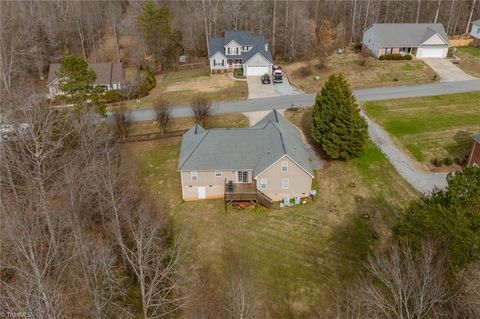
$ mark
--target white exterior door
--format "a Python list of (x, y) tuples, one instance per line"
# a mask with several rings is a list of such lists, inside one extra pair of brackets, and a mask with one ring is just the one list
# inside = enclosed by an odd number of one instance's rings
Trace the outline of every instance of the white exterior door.
[(419, 48), (417, 53), (417, 57), (420, 58), (442, 58), (446, 57), (445, 49), (441, 48)]
[(254, 66), (246, 66), (246, 76), (259, 76), (270, 73), (270, 67), (267, 65), (262, 66), (260, 65), (256, 65)]
[(205, 199), (206, 197), (206, 187), (204, 186), (199, 186), (197, 187), (198, 197), (200, 199)]

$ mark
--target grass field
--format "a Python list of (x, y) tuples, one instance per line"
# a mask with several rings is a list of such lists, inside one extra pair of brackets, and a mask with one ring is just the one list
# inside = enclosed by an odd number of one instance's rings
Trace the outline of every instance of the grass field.
[[(362, 158), (345, 162), (329, 162), (326, 168), (317, 172), (313, 183), (319, 194), (314, 201), (304, 205), (281, 209), (277, 205), (271, 210), (262, 209), (224, 212), (223, 200), (207, 200), (182, 203), (180, 179), (176, 168), (180, 144), (179, 137), (168, 140), (125, 145), (125, 154), (139, 166), (146, 185), (154, 197), (168, 205), (173, 224), (191, 240), (190, 250), (198, 273), (192, 276), (207, 277), (216, 282), (225, 280), (224, 250), (239, 252), (250, 262), (264, 292), (265, 312), (259, 317), (282, 318), (305, 318), (323, 312), (333, 289), (347, 284), (357, 273), (361, 263), (369, 252), (388, 238), (388, 226), (403, 201), (418, 195), (395, 171), (383, 155), (371, 143)], [(303, 111), (290, 114), (292, 121), (305, 124), (312, 113)], [(236, 122), (218, 117), (217, 124), (243, 125), (244, 121), (238, 118)]]
[(480, 47), (467, 46), (465, 47), (457, 47), (457, 55), (464, 60), (458, 65), (462, 70), (471, 75), (476, 77), (480, 77)]
[(381, 125), (403, 145), (417, 161), (425, 163), (435, 158), (453, 157), (463, 157), (468, 151), (472, 145), (471, 134), (480, 131), (480, 92), (456, 94), (417, 98), (413, 98), (364, 103), (364, 108), (369, 116)]
[(195, 95), (200, 94), (204, 95), (213, 101), (234, 100), (239, 100), (247, 98), (248, 94), (248, 90), (246, 82), (232, 80), (227, 74), (210, 75), (209, 71), (182, 71), (168, 73), (165, 77), (161, 76), (157, 76), (157, 86), (151, 90), (148, 95), (140, 99), (139, 103), (133, 100), (127, 102), (128, 106), (136, 108), (151, 107), (158, 98), (162, 98), (168, 100), (174, 105), (180, 105), (189, 104), (191, 100)]
[[(318, 92), (329, 74), (342, 72), (346, 75), (352, 88), (358, 88), (388, 86), (416, 83), (424, 83), (433, 82), (434, 73), (424, 62), (419, 60), (407, 61), (381, 61), (371, 57), (361, 58), (361, 54), (357, 53), (346, 53), (342, 54), (335, 54), (329, 57), (326, 63), (326, 68), (317, 68), (318, 60), (306, 62), (298, 62), (284, 66), (292, 83), (304, 91), (310, 93), (314, 93)], [(365, 65), (359, 65), (362, 59), (365, 61)], [(320, 78), (319, 82), (314, 78), (317, 74)]]

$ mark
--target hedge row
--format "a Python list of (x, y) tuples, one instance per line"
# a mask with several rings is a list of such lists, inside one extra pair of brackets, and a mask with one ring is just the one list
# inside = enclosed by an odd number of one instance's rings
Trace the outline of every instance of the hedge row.
[(412, 55), (391, 54), (384, 54), (386, 55), (381, 55), (379, 59), (382, 60), (412, 60)]

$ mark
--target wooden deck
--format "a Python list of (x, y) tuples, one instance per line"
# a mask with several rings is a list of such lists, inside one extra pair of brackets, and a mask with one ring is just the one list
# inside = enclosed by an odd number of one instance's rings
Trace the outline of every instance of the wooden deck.
[(256, 200), (257, 194), (257, 189), (255, 183), (234, 183), (232, 192), (228, 190), (228, 184), (225, 184), (225, 201), (247, 201)]
[(256, 206), (259, 204), (264, 206), (268, 208), (272, 207), (273, 203), (272, 199), (257, 189), (256, 183), (233, 183), (233, 189), (228, 190), (228, 184), (225, 184), (225, 194), (224, 198), (225, 204), (225, 211), (227, 211), (227, 206), (235, 202), (250, 202)]

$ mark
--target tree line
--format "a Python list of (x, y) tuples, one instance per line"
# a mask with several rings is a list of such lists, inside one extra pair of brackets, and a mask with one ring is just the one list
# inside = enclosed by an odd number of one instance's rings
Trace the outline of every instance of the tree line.
[(231, 0), (171, 1), (153, 1), (143, 2), (123, 0), (119, 1), (44, 1), (1, 2), (0, 7), (0, 62), (1, 90), (3, 97), (15, 89), (15, 83), (23, 82), (26, 86), (30, 79), (44, 78), (50, 62), (59, 62), (65, 55), (79, 55), (89, 62), (115, 61), (137, 66), (148, 63), (159, 71), (177, 62), (178, 55), (185, 54), (193, 58), (206, 56), (208, 38), (222, 36), (225, 30), (248, 30), (265, 35), (275, 58), (287, 61), (302, 57), (326, 40), (318, 36), (320, 25), (327, 23), (329, 31), (320, 33), (335, 36), (335, 46), (342, 47), (360, 42), (363, 29), (376, 22), (442, 22), (449, 36), (468, 32), (471, 21), (480, 16), (480, 7), (476, 0), (461, 1), (457, 0), (416, 1), (368, 0), (334, 1), (317, 0), (305, 1), (276, 0), (264, 1)]

